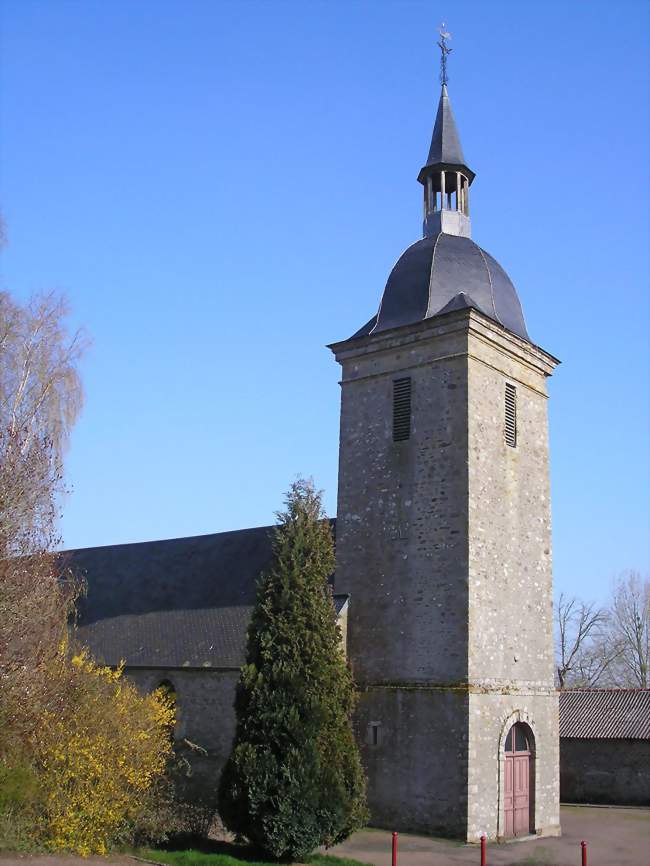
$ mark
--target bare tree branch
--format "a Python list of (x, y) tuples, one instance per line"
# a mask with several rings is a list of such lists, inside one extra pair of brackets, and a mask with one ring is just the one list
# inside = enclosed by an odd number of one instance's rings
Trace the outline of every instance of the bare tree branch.
[(575, 597), (568, 598), (561, 593), (555, 613), (557, 640), (557, 656), (556, 665), (559, 688), (571, 686), (594, 686), (598, 684), (616, 656), (617, 650), (607, 639), (606, 632), (608, 617), (607, 611), (592, 604), (580, 601)]

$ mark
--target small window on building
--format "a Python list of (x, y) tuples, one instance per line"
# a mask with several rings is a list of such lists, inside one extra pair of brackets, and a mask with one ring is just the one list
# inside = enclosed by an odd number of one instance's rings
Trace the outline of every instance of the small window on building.
[(398, 442), (410, 439), (411, 425), (411, 377), (397, 379), (393, 381), (393, 441)]
[(516, 387), (509, 383), (505, 383), (505, 420), (504, 435), (506, 444), (511, 447), (516, 447), (517, 443), (517, 416)]
[(370, 722), (368, 725), (368, 745), (375, 746), (379, 745), (380, 739), (380, 722)]

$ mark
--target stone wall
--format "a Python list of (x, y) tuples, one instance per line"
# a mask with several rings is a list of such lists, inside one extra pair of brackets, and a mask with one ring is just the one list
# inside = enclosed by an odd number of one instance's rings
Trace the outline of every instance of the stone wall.
[[(406, 333), (343, 350), (337, 356), (343, 367), (337, 524), (336, 591), (351, 595), (348, 629), (348, 653), (359, 684), (386, 682), (456, 683), (467, 679), (467, 361), (464, 328), (446, 326), (408, 329)], [(400, 376), (411, 376), (412, 426), (409, 441), (392, 442), (393, 380)]]
[(551, 836), (560, 834), (559, 810), (558, 745), (558, 699), (554, 689), (551, 694), (524, 692), (513, 689), (511, 694), (495, 691), (471, 694), (469, 700), (469, 772), (468, 776), (469, 804), (467, 836), (469, 841), (478, 841), (484, 832), (490, 839), (501, 839), (504, 835), (505, 819), (503, 798), (505, 757), (504, 750), (506, 735), (514, 723), (521, 722), (527, 724), (533, 736), (533, 752), (530, 777), (531, 831), (539, 835)]
[[(471, 322), (469, 338), (469, 586), (469, 677), (474, 685), (554, 690), (552, 564), (546, 376), (553, 368), (539, 350), (486, 321), (478, 319)], [(505, 383), (516, 386), (517, 447), (505, 444)]]
[[(554, 684), (552, 610), (551, 529), (546, 377), (554, 367), (545, 353), (478, 316), (470, 322), (468, 345), (469, 447), (469, 590), (468, 671), (471, 684), (469, 734), (469, 796), (468, 839), (477, 841), (484, 832), (493, 839), (504, 835), (503, 785), (505, 736), (515, 721), (528, 723), (535, 740), (535, 756), (531, 769), (531, 829), (541, 835), (559, 834), (558, 700)], [(517, 425), (516, 448), (505, 443), (505, 382), (516, 387)]]
[[(340, 445), (336, 590), (350, 594), (348, 653), (363, 695), (357, 716), (368, 774), (373, 822), (391, 829), (452, 833), (475, 841), (483, 831), (493, 838), (503, 834), (502, 770), (505, 728), (524, 715), (533, 718), (538, 751), (532, 822), (537, 833), (551, 835), (559, 833), (558, 738), (557, 698), (553, 684), (550, 507), (545, 379), (555, 367), (555, 359), (476, 312), (467, 310), (333, 347), (343, 372)], [(411, 436), (405, 443), (392, 441), (392, 392), (394, 379), (408, 376), (412, 379)], [(518, 387), (518, 447), (512, 449), (504, 442), (505, 382)], [(383, 744), (371, 745), (363, 728), (377, 722)]]
[(152, 691), (165, 681), (171, 683), (176, 693), (177, 723), (174, 735), (177, 753), (187, 760), (191, 768), (190, 775), (181, 775), (185, 794), (188, 799), (195, 801), (208, 800), (216, 803), (216, 794), (221, 770), (230, 753), (235, 732), (236, 720), (234, 708), (235, 689), (240, 676), (238, 670), (221, 671), (193, 669), (160, 669), (128, 668), (126, 673), (144, 694)]
[[(361, 695), (355, 722), (366, 772), (372, 824), (394, 830), (464, 836), (466, 828), (467, 802), (467, 669), (467, 363), (463, 327), (403, 328), (398, 336), (388, 336), (337, 355), (343, 367), (337, 527), (336, 591), (349, 593), (348, 654)], [(411, 432), (408, 441), (393, 442), (393, 379), (405, 376), (411, 377)]]
[[(467, 798), (467, 694), (462, 691), (430, 689), (420, 686), (409, 688), (390, 688), (381, 686), (363, 691), (355, 718), (355, 726), (363, 763), (368, 776), (368, 796), (372, 825), (389, 829), (443, 835), (464, 836), (466, 828)], [(376, 735), (372, 729), (375, 724), (378, 728)]]
[(650, 806), (650, 740), (626, 740), (561, 738), (560, 743), (560, 794), (563, 802)]

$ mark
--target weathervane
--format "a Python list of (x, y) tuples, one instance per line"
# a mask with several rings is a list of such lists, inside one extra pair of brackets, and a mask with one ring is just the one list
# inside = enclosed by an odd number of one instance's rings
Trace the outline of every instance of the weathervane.
[(441, 38), (439, 42), (437, 43), (441, 50), (440, 82), (444, 86), (448, 84), (447, 69), (447, 57), (453, 49), (447, 46), (447, 40), (451, 38), (451, 34), (445, 30), (445, 22), (442, 23), (438, 31)]

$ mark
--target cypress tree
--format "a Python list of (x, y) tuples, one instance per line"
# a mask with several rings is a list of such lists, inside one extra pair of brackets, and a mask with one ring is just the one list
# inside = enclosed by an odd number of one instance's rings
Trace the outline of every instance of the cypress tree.
[(220, 788), (220, 814), (228, 830), (245, 837), (276, 859), (302, 860), (318, 846), (330, 846), (348, 837), (367, 821), (364, 776), (350, 721), (356, 695), (351, 674), (344, 657), (328, 578), (334, 570), (334, 551), (330, 525), (323, 513), (320, 495), (309, 481), (300, 480), (291, 486), (275, 530), (273, 566), (259, 580), (256, 603), (248, 633), (247, 660), (241, 672), (236, 698), (237, 728), (232, 752), (223, 773)]

